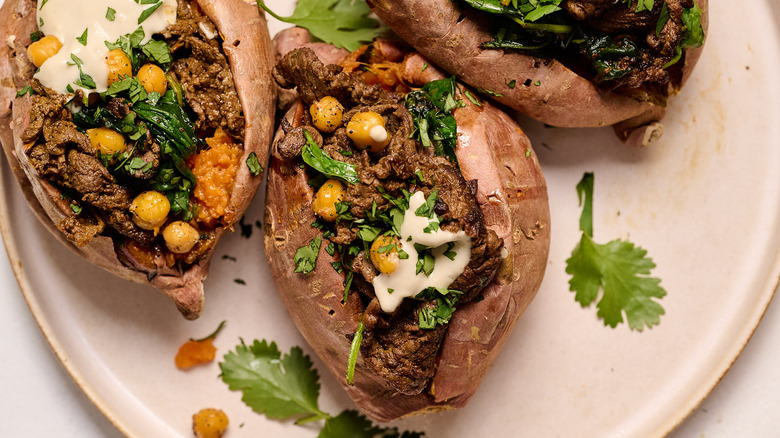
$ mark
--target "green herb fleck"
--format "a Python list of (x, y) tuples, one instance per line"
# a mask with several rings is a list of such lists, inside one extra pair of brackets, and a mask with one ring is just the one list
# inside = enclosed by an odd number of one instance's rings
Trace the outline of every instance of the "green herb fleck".
[(115, 21), (115, 15), (116, 11), (112, 8), (108, 7), (107, 10), (106, 15), (106, 19), (109, 21)]
[(81, 44), (85, 46), (87, 45), (88, 29), (89, 28), (86, 28), (79, 38), (78, 36), (76, 39), (80, 44)]
[(310, 244), (298, 248), (294, 256), (294, 261), (296, 265), (296, 268), (294, 272), (299, 273), (306, 274), (311, 272), (315, 269), (320, 247), (322, 242), (321, 236), (317, 236), (308, 243)]
[(251, 152), (247, 158), (246, 163), (252, 175), (258, 176), (264, 171), (255, 152)]
[(161, 1), (158, 2), (152, 6), (144, 10), (139, 17), (137, 22), (139, 25), (142, 23), (161, 6), (163, 2)]

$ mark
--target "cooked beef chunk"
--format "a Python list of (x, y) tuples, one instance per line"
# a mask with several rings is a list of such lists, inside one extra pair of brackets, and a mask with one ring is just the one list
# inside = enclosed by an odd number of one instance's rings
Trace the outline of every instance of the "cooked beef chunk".
[[(329, 156), (356, 166), (360, 182), (348, 185), (342, 202), (349, 203), (349, 213), (358, 221), (374, 208), (381, 210), (393, 207), (387, 196), (401, 198), (403, 189), (410, 193), (421, 191), (427, 196), (435, 189), (439, 195), (434, 209), (441, 218), (441, 228), (451, 231), (465, 230), (472, 243), (471, 257), (467, 268), (449, 287), (463, 292), (458, 301), (459, 306), (469, 302), (492, 280), (499, 266), (503, 242), (493, 231), (486, 228), (482, 212), (474, 196), (475, 183), (466, 181), (455, 166), (444, 157), (433, 156), (432, 148), (425, 148), (410, 137), (414, 129), (412, 116), (397, 96), (386, 94), (379, 86), (369, 86), (334, 65), (324, 65), (310, 49), (297, 49), (283, 57), (273, 71), (279, 84), (284, 87), (296, 87), (305, 105), (326, 96), (335, 96), (345, 107), (343, 122), (349, 121), (355, 113), (371, 110), (382, 115), (391, 138), (390, 142), (382, 153), (375, 154), (354, 147), (342, 128), (316, 139)], [(439, 325), (432, 329), (419, 329), (419, 311), (437, 304), (433, 301), (408, 300), (393, 314), (382, 313), (369, 283), (378, 273), (363, 251), (349, 261), (349, 267), (356, 275), (356, 289), (363, 291), (368, 302), (363, 318), (366, 329), (361, 352), (367, 366), (401, 393), (416, 394), (424, 390), (435, 372), (437, 352), (446, 331), (447, 325)], [(287, 126), (276, 148), (280, 158), (290, 160), (299, 155), (303, 145), (303, 129), (312, 130), (309, 126), (294, 128)], [(358, 239), (358, 226), (345, 221), (335, 224), (336, 234), (328, 238), (336, 244), (347, 244)]]
[(245, 123), (241, 106), (235, 88), (231, 71), (226, 58), (221, 49), (214, 24), (202, 13), (193, 1), (178, 1), (177, 22), (162, 34), (167, 40), (175, 57), (171, 70), (180, 82), (186, 93), (188, 102), (198, 117), (197, 124), (198, 128), (212, 131), (220, 127), (236, 140), (243, 140)]
[(630, 8), (624, 3), (620, 3), (606, 9), (595, 17), (587, 20), (588, 26), (605, 33), (614, 34), (624, 32), (630, 32), (635, 33), (646, 30), (652, 26), (654, 28), (660, 14), (663, 4), (665, 0), (654, 0), (654, 5), (652, 9), (639, 12), (635, 12), (636, 4), (635, 0)]
[(561, 7), (570, 15), (577, 20), (584, 20), (596, 17), (607, 9), (616, 4), (619, 0), (565, 0)]
[(94, 237), (104, 231), (105, 227), (105, 223), (97, 217), (82, 215), (78, 217), (67, 217), (61, 220), (57, 227), (66, 237), (70, 241), (74, 243), (77, 247), (82, 247), (89, 243)]
[(418, 323), (418, 314), (421, 309), (436, 307), (434, 302), (406, 302), (397, 319), (386, 328), (375, 327), (364, 340), (361, 350), (366, 365), (378, 375), (384, 378), (401, 393), (411, 395), (418, 394), (424, 390), (435, 373), (437, 353), (448, 327), (439, 325), (432, 329), (420, 329)]
[(362, 82), (354, 80), (351, 76), (343, 72), (340, 66), (332, 65), (324, 65), (313, 51), (307, 49), (303, 50), (295, 50), (289, 53), (278, 62), (273, 71), (273, 76), (282, 88), (291, 88), (297, 86), (300, 98), (308, 106), (325, 96), (333, 96), (346, 107), (350, 107), (358, 105), (374, 105), (384, 103), (395, 103), (399, 100), (397, 96), (391, 96), (387, 94), (377, 85), (367, 85)]
[(31, 113), (31, 123), (23, 135), (23, 139), (34, 144), (27, 151), (29, 162), (42, 178), (63, 188), (74, 190), (80, 196), (78, 200), (89, 204), (92, 208), (83, 209), (79, 217), (64, 220), (58, 225), (69, 240), (80, 246), (86, 245), (93, 237), (103, 231), (105, 222), (117, 231), (142, 243), (148, 243), (153, 237), (152, 233), (141, 229), (130, 220), (127, 210), (132, 199), (132, 194), (128, 189), (118, 183), (98, 158), (86, 134), (81, 133), (72, 122), (69, 110), (65, 107), (67, 100), (65, 96), (34, 95)]

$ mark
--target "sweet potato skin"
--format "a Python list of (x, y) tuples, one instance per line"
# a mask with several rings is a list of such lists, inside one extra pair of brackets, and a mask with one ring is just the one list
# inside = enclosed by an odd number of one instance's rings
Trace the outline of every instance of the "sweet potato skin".
[[(110, 237), (98, 236), (85, 246), (80, 248), (67, 241), (56, 226), (63, 217), (73, 215), (57, 189), (39, 178), (27, 161), (24, 152), (26, 146), (20, 140), (21, 134), (29, 123), (30, 96), (16, 97), (17, 91), (30, 83), (35, 68), (26, 58), (26, 48), (30, 43), (30, 34), (37, 29), (35, 7), (36, 2), (28, 0), (8, 0), (3, 4), (0, 14), (4, 27), (0, 33), (4, 43), (0, 49), (0, 129), (4, 152), (24, 195), (35, 214), (54, 236), (81, 257), (121, 278), (140, 283), (148, 283), (160, 290), (171, 299), (185, 318), (194, 320), (201, 314), (204, 304), (203, 280), (207, 275), (212, 252), (183, 272), (165, 267), (161, 260), (158, 269), (151, 270), (133, 262), (122, 263), (117, 256), (118, 249)], [(244, 163), (253, 151), (264, 166), (273, 132), (275, 86), (269, 72), (274, 61), (272, 46), (264, 17), (255, 6), (240, 0), (196, 0), (202, 10), (215, 24), (224, 40), (223, 49), (231, 66), (236, 88), (246, 120), (244, 151), (228, 205), (228, 213), (237, 222), (258, 189), (262, 176), (253, 176)], [(219, 229), (216, 238), (220, 238), (225, 230)]]
[[(503, 238), (507, 253), (496, 278), (482, 293), (484, 299), (465, 305), (456, 312), (442, 346), (436, 373), (431, 386), (435, 391), (412, 396), (399, 394), (358, 360), (354, 386), (347, 385), (345, 377), (351, 335), (356, 331), (363, 309), (357, 293), (351, 293), (346, 302), (342, 304), (343, 276), (336, 273), (329, 264), (336, 259), (321, 248), (315, 271), (304, 275), (295, 273), (294, 253), (320, 233), (310, 225), (315, 219), (311, 206), (313, 194), (304, 171), (292, 161), (281, 160), (273, 147), (269, 164), (265, 216), (265, 249), (277, 289), (294, 322), (311, 346), (361, 410), (377, 421), (388, 421), (406, 416), (462, 407), (476, 390), (518, 319), (536, 294), (545, 271), (550, 239), (550, 222), (546, 185), (539, 164), (527, 138), (513, 120), (501, 111), (487, 104), (480, 108), (464, 99), (466, 106), (455, 111), (458, 128), (459, 144), (456, 152), (465, 179), (479, 179), (477, 199), (485, 216), (486, 225)], [(299, 101), (285, 116), (293, 126), (300, 126), (305, 109)], [(280, 130), (277, 140), (284, 136)]]
[[(503, 96), (493, 98), (507, 106), (549, 125), (561, 127), (594, 127), (614, 125), (623, 122), (616, 133), (623, 141), (633, 138), (635, 143), (644, 140), (644, 132), (639, 135), (632, 131), (659, 121), (665, 113), (665, 109), (648, 102), (642, 102), (601, 89), (553, 59), (544, 60), (516, 52), (480, 48), (480, 43), (492, 40), (486, 15), (474, 10), (458, 8), (458, 3), (450, 0), (366, 0), (373, 11), (396, 33), (426, 57), (471, 86), (492, 91)], [(701, 53), (702, 48), (687, 50), (683, 72), (683, 83), (687, 80)], [(697, 0), (697, 4), (703, 9), (703, 25), (706, 33), (708, 6), (707, 0)], [(661, 134), (656, 131), (657, 137), (647, 136), (650, 143)], [(515, 80), (514, 88), (507, 85)]]

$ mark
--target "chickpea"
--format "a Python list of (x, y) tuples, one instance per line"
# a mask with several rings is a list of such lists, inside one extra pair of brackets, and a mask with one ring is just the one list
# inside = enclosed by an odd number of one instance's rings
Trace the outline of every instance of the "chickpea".
[(33, 43), (28, 47), (27, 52), (29, 58), (36, 67), (40, 67), (44, 62), (56, 54), (62, 48), (62, 43), (54, 36), (44, 36), (44, 37)]
[(124, 136), (120, 133), (109, 128), (104, 127), (87, 129), (87, 134), (92, 146), (104, 154), (110, 155), (124, 151), (126, 147)]
[(167, 197), (162, 193), (155, 191), (146, 191), (135, 197), (130, 206), (129, 209), (133, 216), (133, 222), (141, 228), (148, 230), (157, 230), (166, 222), (170, 209), (170, 203)]
[(144, 64), (137, 73), (137, 78), (148, 93), (155, 92), (163, 95), (167, 89), (168, 82), (164, 71), (158, 66), (154, 64)]
[[(369, 256), (372, 263), (381, 273), (388, 275), (396, 271), (400, 264), (399, 249), (400, 244), (397, 238), (392, 236), (382, 235), (377, 238), (373, 243), (370, 249)], [(392, 248), (388, 246), (393, 245)]]
[(385, 127), (385, 119), (379, 114), (372, 111), (360, 112), (354, 115), (346, 125), (347, 135), (359, 148), (364, 149), (368, 148), (372, 152), (381, 152), (389, 143), (390, 137)]
[(336, 203), (341, 202), (344, 196), (345, 190), (344, 184), (340, 181), (336, 179), (329, 179), (320, 187), (314, 197), (312, 204), (313, 211), (325, 221), (332, 222), (336, 220), (338, 215), (336, 207)]
[(106, 57), (106, 62), (109, 71), (108, 76), (108, 86), (119, 81), (125, 77), (132, 77), (132, 65), (130, 60), (126, 53), (121, 48), (117, 48), (109, 51)]
[(193, 415), (193, 432), (197, 438), (220, 438), (224, 433), (228, 426), (229, 422), (227, 415), (222, 410), (213, 408), (206, 408)]
[(173, 253), (182, 254), (189, 252), (193, 248), (200, 238), (200, 234), (194, 227), (187, 223), (182, 221), (176, 221), (169, 224), (162, 232), (165, 243), (168, 249)]
[(344, 108), (337, 99), (331, 96), (326, 96), (321, 99), (313, 103), (310, 108), (310, 113), (312, 117), (314, 126), (320, 131), (326, 133), (330, 133), (334, 131), (343, 124), (342, 120)]

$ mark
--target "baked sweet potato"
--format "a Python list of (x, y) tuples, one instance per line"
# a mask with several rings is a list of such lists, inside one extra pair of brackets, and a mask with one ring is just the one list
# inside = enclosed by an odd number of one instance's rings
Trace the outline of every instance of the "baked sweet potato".
[[(497, 101), (546, 124), (562, 127), (593, 127), (613, 125), (619, 138), (632, 144), (648, 145), (658, 139), (663, 131), (660, 121), (665, 112), (667, 98), (677, 93), (689, 77), (701, 53), (702, 36), (682, 50), (680, 59), (668, 67), (663, 64), (671, 61), (681, 43), (667, 43), (687, 31), (683, 15), (684, 6), (693, 0), (655, 0), (652, 10), (636, 12), (638, 2), (611, 0), (590, 1), (564, 0), (550, 22), (564, 25), (545, 30), (544, 18), (532, 20), (531, 14), (522, 15), (508, 2), (498, 0), (480, 1), (423, 0), (367, 0), (373, 11), (397, 34), (425, 56), (469, 85), (483, 90)], [(695, 4), (702, 10), (700, 22), (705, 34), (707, 27), (708, 0), (696, 0)], [(547, 4), (531, 5), (522, 0), (520, 8), (552, 8)], [(512, 24), (505, 14), (512, 15), (520, 24)], [(639, 79), (634, 72), (648, 77)], [(529, 31), (517, 30), (527, 26)]]
[[(369, 107), (376, 109), (377, 87), (356, 85), (362, 69), (358, 68), (348, 81), (341, 67), (318, 64), (306, 50), (295, 50), (280, 59), (274, 74), (285, 88), (296, 82), (302, 98), (289, 109), (275, 140), (269, 163), (265, 215), (265, 249), (278, 292), (301, 333), (362, 411), (379, 421), (463, 407), (472, 396), (504, 344), (516, 322), (536, 294), (544, 274), (550, 242), (550, 223), (546, 183), (528, 138), (511, 118), (486, 102), (457, 95), (462, 105), (453, 111), (458, 126), (455, 152), (461, 175), (449, 180), (453, 165), (443, 157), (431, 157), (431, 152), (408, 138), (410, 133), (390, 121), (397, 112), (384, 112), (393, 139), (385, 152), (368, 153), (343, 140), (344, 128), (338, 128), (333, 134), (319, 133), (313, 127), (308, 104), (327, 95), (339, 96), (345, 107), (344, 122)], [(381, 199), (399, 191), (389, 174), (404, 172), (398, 144), (411, 142), (421, 156), (408, 161), (419, 167), (413, 187), (420, 190), (439, 189), (440, 201), (451, 184), (467, 187), (475, 209), (466, 214), (480, 218), (472, 239), (472, 262), (480, 238), (484, 252), (501, 251), (494, 265), (464, 284), (464, 273), (448, 287), (465, 291), (448, 324), (421, 329), (424, 310), (434, 305), (431, 301), (407, 299), (393, 313), (380, 312), (369, 277), (377, 272), (363, 251), (353, 258), (344, 238), (350, 231), (336, 224), (338, 231), (322, 234), (329, 226), (312, 209), (318, 191), (315, 173), (300, 160), (303, 130), (326, 152), (348, 163), (386, 163), (395, 169), (358, 166), (359, 182), (348, 185), (341, 214), (351, 214), (360, 224), (367, 224), (371, 216), (362, 210), (354, 193), (378, 184), (388, 191), (374, 201), (373, 215), (393, 208)], [(397, 63), (395, 90), (444, 77), (441, 73), (417, 54)], [(357, 63), (365, 66), (364, 78), (379, 74), (389, 63), (365, 65), (359, 56), (341, 61), (348, 71)], [(348, 382), (350, 347), (361, 333), (360, 352), (354, 371), (354, 385)], [(277, 47), (286, 52), (296, 46), (285, 39), (298, 38), (298, 46), (306, 43), (299, 30), (277, 36)], [(302, 256), (320, 238), (315, 264), (302, 269)], [(434, 209), (452, 218), (461, 205), (448, 200)], [(306, 79), (289, 79), (314, 64), (317, 72)], [(424, 164), (436, 159), (433, 167)], [(428, 338), (438, 341), (427, 345)]]
[[(36, 0), (9, 0), (3, 3), (0, 18), (3, 25), (0, 52), (0, 127), (4, 152), (31, 208), (53, 235), (84, 259), (124, 279), (152, 285), (169, 297), (186, 319), (196, 319), (205, 305), (202, 281), (206, 277), (214, 246), (242, 215), (259, 187), (273, 131), (275, 90), (269, 71), (273, 63), (273, 51), (264, 16), (251, 4), (238, 0), (179, 0), (177, 21), (155, 37), (157, 43), (164, 42), (172, 57), (162, 66), (169, 68), (163, 89), (146, 89), (147, 100), (131, 101), (126, 94), (97, 95), (85, 81), (85, 90), (75, 90), (75, 96), (84, 98), (84, 104), (66, 112), (71, 95), (53, 90), (32, 77), (37, 72), (26, 50), (34, 38), (39, 40)], [(142, 191), (155, 191), (169, 200), (170, 212), (159, 225), (139, 225), (141, 204), (132, 203)], [(124, 130), (125, 155), (108, 155), (86, 134), (98, 125)], [(174, 245), (166, 233), (175, 220), (186, 223), (178, 229), (190, 234), (192, 249)], [(155, 121), (165, 103), (182, 127), (155, 131)], [(171, 137), (173, 131), (190, 133), (191, 150), (177, 154), (171, 151), (180, 146)], [(157, 60), (151, 50), (140, 55), (135, 46), (121, 48), (128, 59)], [(129, 75), (119, 76), (115, 81), (136, 79), (143, 86), (139, 66), (135, 65)], [(134, 167), (122, 167), (136, 159)], [(149, 118), (141, 118), (141, 107)], [(227, 171), (227, 177), (214, 176)], [(125, 123), (128, 113), (132, 122)]]

